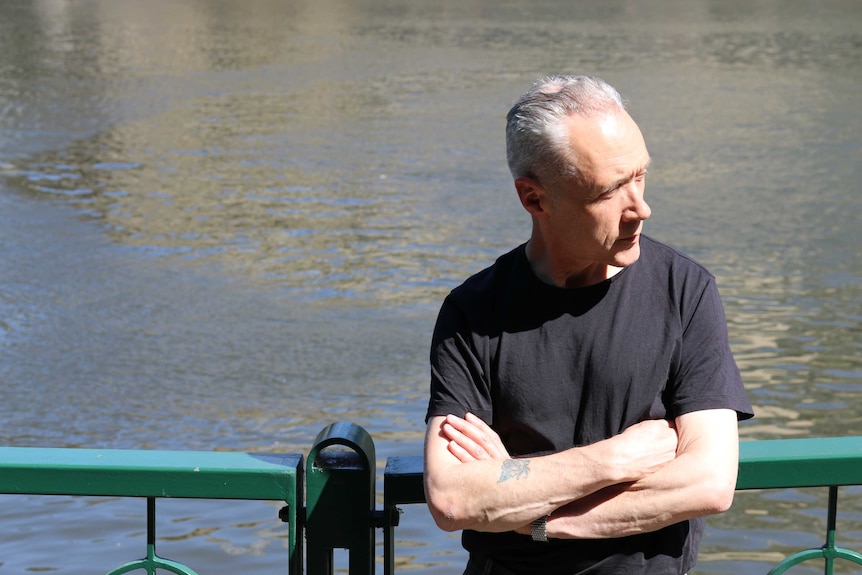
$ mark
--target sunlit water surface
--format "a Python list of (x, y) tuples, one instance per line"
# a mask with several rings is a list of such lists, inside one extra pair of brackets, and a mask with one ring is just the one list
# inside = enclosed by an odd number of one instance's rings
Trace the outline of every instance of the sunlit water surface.
[[(332, 421), (353, 421), (375, 437), (379, 472), (388, 456), (420, 454), (427, 386), (427, 346), (438, 305), (449, 289), (527, 237), (528, 225), (503, 164), (503, 117), (514, 99), (542, 73), (573, 72), (600, 75), (621, 89), (644, 132), (653, 158), (647, 194), (654, 212), (646, 232), (691, 254), (716, 274), (725, 303), (733, 346), (758, 416), (742, 426), (743, 439), (862, 434), (862, 277), (859, 184), (862, 180), (862, 5), (856, 2), (618, 1), (597, 3), (473, 1), (418, 3), (372, 0), (326, 3), (254, 0), (53, 1), (6, 0), (0, 11), (0, 444), (18, 446), (307, 452), (317, 432)], [(126, 499), (0, 497), (0, 573), (102, 573), (144, 553), (144, 504)], [(158, 552), (207, 573), (284, 573), (286, 532), (272, 503), (161, 501)], [(711, 519), (696, 573), (761, 574), (788, 552), (823, 544), (825, 494), (814, 489), (738, 494), (733, 512)], [(397, 531), (399, 572), (457, 574), (465, 559), (456, 537), (437, 531), (422, 506), (410, 506)], [(862, 506), (859, 488), (843, 489), (838, 542), (862, 549)], [(817, 564), (794, 572), (819, 573)]]

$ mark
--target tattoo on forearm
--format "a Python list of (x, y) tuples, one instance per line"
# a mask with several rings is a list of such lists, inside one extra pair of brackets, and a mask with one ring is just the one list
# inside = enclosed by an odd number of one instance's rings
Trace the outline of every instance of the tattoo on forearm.
[(512, 479), (518, 479), (527, 477), (529, 473), (529, 467), (530, 461), (526, 459), (507, 459), (502, 462), (500, 478), (499, 477), (498, 484)]

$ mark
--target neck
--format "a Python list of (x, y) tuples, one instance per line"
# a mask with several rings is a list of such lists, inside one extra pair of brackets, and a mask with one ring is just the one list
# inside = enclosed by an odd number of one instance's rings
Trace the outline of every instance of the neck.
[(534, 274), (544, 283), (561, 288), (575, 288), (586, 287), (600, 283), (619, 273), (623, 268), (597, 262), (581, 261), (568, 258), (566, 253), (558, 255), (543, 242), (534, 236), (527, 244), (525, 252), (528, 261)]

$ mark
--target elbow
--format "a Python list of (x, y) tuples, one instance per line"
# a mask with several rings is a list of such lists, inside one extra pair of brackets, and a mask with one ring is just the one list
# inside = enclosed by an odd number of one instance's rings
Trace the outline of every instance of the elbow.
[(451, 498), (439, 495), (433, 496), (426, 495), (427, 504), (431, 515), (436, 525), (442, 530), (448, 532), (454, 532), (464, 528), (463, 512)]
[(725, 489), (724, 493), (719, 496), (716, 502), (715, 513), (723, 513), (727, 511), (731, 508), (734, 499), (735, 489), (730, 487), (729, 489)]
[(473, 523), (470, 519), (470, 511), (466, 504), (469, 497), (455, 489), (450, 488), (446, 489), (434, 486), (434, 482), (426, 482), (425, 493), (427, 505), (431, 515), (437, 526), (444, 531), (453, 532), (469, 528)]
[(460, 524), (453, 515), (446, 511), (433, 507), (429, 503), (429, 509), (436, 525), (442, 530), (448, 532), (454, 532), (460, 530)]
[(712, 496), (707, 499), (704, 514), (708, 515), (713, 514), (720, 514), (728, 511), (731, 507), (733, 500), (733, 492), (728, 493), (722, 493), (718, 492), (712, 494)]
[(702, 488), (703, 497), (702, 500), (704, 507), (703, 511), (705, 515), (723, 513), (727, 511), (731, 508), (733, 502), (735, 491), (735, 481), (722, 480), (712, 482)]

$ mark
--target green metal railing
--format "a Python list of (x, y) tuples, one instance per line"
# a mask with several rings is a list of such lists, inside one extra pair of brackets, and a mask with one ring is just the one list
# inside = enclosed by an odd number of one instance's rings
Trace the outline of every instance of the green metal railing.
[[(822, 547), (798, 552), (784, 559), (767, 574), (779, 575), (796, 565), (809, 560), (824, 559), (824, 574), (833, 575), (835, 559), (843, 559), (862, 566), (862, 554), (836, 546), (837, 499), (839, 486), (862, 485), (862, 437), (746, 441), (740, 443), (740, 458), (737, 490), (818, 487), (826, 487), (829, 491), (826, 542)], [(402, 504), (424, 502), (422, 483), (423, 457), (393, 457), (388, 460), (384, 476), (384, 501), (391, 506)], [(394, 573), (394, 552), (386, 551), (386, 575)]]
[(157, 498), (189, 498), (282, 501), (286, 504), (281, 510), (279, 518), (288, 523), (288, 564), (290, 573), (302, 573), (302, 547), (300, 543), (298, 513), (302, 506), (302, 456), (221, 452), (31, 448), (0, 447), (0, 494), (140, 497), (147, 499), (147, 553), (145, 558), (122, 565), (108, 574), (117, 575), (142, 568), (150, 575), (158, 569), (186, 575), (196, 575), (192, 569), (180, 563), (159, 557), (156, 552), (155, 505)]
[[(399, 505), (424, 503), (422, 456), (389, 457), (383, 475), (383, 510), (375, 510), (376, 461), (373, 440), (363, 428), (350, 423), (330, 424), (319, 433), (303, 466), (303, 456), (220, 452), (61, 449), (0, 447), (0, 494), (140, 497), (147, 500), (147, 556), (114, 569), (107, 575), (117, 575), (143, 569), (150, 575), (158, 569), (184, 575), (196, 575), (192, 568), (156, 555), (156, 500), (162, 498), (265, 500), (284, 502), (278, 517), (289, 524), (287, 570), (291, 574), (331, 575), (334, 549), (348, 549), (351, 575), (373, 575), (376, 530), (383, 529), (383, 574), (394, 575), (395, 531), (399, 518)], [(738, 490), (823, 487), (828, 489), (826, 540), (822, 547), (800, 551), (783, 559), (768, 575), (779, 575), (801, 562), (824, 559), (824, 574), (832, 575), (836, 559), (862, 565), (862, 554), (835, 545), (839, 486), (862, 485), (862, 437), (832, 438), (749, 441), (741, 443)]]
[(814, 487), (828, 487), (827, 525), (826, 540), (822, 547), (800, 551), (786, 558), (770, 571), (768, 575), (778, 575), (803, 562), (816, 559), (824, 558), (824, 574), (833, 575), (835, 559), (842, 559), (862, 566), (862, 556), (857, 552), (836, 546), (838, 486), (862, 485), (862, 437), (839, 438), (797, 439), (742, 442), (740, 446), (740, 464), (737, 490)]

